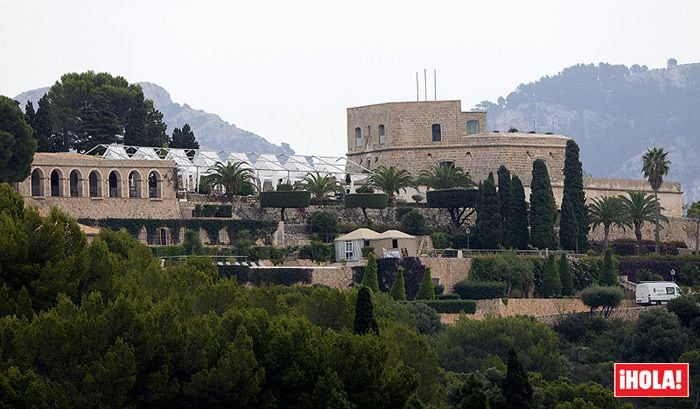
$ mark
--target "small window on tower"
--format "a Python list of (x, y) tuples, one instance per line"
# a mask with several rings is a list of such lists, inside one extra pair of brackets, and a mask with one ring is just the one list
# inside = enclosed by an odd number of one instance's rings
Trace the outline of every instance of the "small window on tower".
[(432, 141), (435, 142), (440, 142), (441, 140), (441, 125), (439, 124), (434, 124), (431, 126), (432, 130)]
[(384, 144), (385, 142), (385, 126), (382, 124), (381, 123), (378, 127), (378, 140), (379, 144)]
[(480, 132), (479, 127), (479, 122), (476, 120), (471, 120), (467, 121), (467, 134), (475, 134)]
[(360, 147), (362, 144), (362, 139), (361, 130), (358, 126), (356, 129), (355, 127), (355, 133), (356, 147)]

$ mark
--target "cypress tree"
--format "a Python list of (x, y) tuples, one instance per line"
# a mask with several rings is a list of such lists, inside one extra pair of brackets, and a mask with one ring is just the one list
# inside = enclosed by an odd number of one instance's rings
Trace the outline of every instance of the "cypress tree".
[(484, 181), (482, 185), (482, 189), (481, 198), (477, 212), (476, 228), (478, 237), (478, 241), (481, 248), (492, 249), (498, 248), (502, 241), (503, 234), (502, 221), (498, 194), (494, 183), (492, 179), (493, 174), (491, 173), (489, 178)]
[(507, 246), (517, 249), (527, 249), (529, 238), (527, 204), (525, 198), (524, 188), (521, 181), (517, 175), (513, 175), (511, 183), (510, 208), (508, 215), (508, 225)]
[(559, 272), (561, 283), (561, 294), (565, 296), (570, 296), (574, 294), (573, 281), (571, 270), (569, 266), (568, 261), (566, 254), (562, 253), (559, 263)]
[(562, 290), (562, 284), (554, 254), (550, 254), (544, 267), (542, 282), (540, 292), (541, 295), (548, 298), (560, 295)]
[(367, 264), (365, 268), (361, 284), (375, 292), (379, 292), (378, 273), (378, 268), (377, 264), (376, 257), (372, 251), (367, 258)]
[(549, 248), (554, 250), (557, 246), (557, 242), (554, 230), (555, 216), (555, 203), (550, 180), (545, 161), (541, 159), (536, 159), (533, 164), (531, 187), (530, 206), (531, 210), (530, 219), (531, 226), (530, 239), (530, 244), (535, 247), (541, 249)]
[(612, 252), (610, 248), (605, 251), (603, 263), (599, 277), (599, 284), (603, 286), (618, 286), (618, 275), (615, 270), (613, 261)]
[(518, 360), (517, 354), (512, 347), (508, 353), (507, 370), (506, 377), (503, 385), (502, 390), (506, 403), (506, 407), (510, 408), (531, 409), (535, 408), (533, 388), (529, 382), (527, 374)]
[(566, 250), (576, 250), (578, 246), (577, 227), (577, 219), (571, 200), (565, 196), (562, 201), (560, 223), (559, 238), (561, 247)]
[(353, 331), (356, 334), (363, 335), (371, 332), (377, 335), (379, 334), (379, 330), (373, 311), (373, 304), (371, 298), (371, 292), (367, 287), (362, 286), (358, 293), (356, 304)]
[(406, 300), (405, 286), (404, 273), (404, 268), (400, 267), (397, 272), (397, 274), (393, 284), (390, 290), (390, 295), (393, 299), (397, 301), (401, 301)]
[[(509, 170), (502, 164), (497, 171), (498, 181), (498, 191), (500, 207), (500, 211), (502, 219), (502, 223), (504, 232), (508, 232), (508, 215), (510, 207), (511, 187), (511, 175)], [(504, 233), (504, 242), (506, 237)]]
[(431, 270), (429, 266), (425, 270), (424, 275), (420, 284), (416, 297), (417, 300), (431, 300), (435, 299), (435, 294), (431, 276)]
[(588, 247), (588, 235), (589, 227), (587, 209), (585, 202), (585, 193), (583, 189), (583, 173), (582, 164), (579, 159), (579, 148), (574, 140), (568, 140), (566, 145), (564, 171), (564, 178), (563, 201), (567, 201), (571, 203), (576, 217), (576, 250), (580, 252)]

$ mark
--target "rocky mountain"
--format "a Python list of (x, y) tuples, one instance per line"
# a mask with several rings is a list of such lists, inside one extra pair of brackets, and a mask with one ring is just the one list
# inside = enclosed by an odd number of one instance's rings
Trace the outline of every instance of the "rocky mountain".
[[(219, 151), (235, 152), (284, 153), (295, 153), (287, 143), (283, 143), (279, 146), (271, 143), (259, 135), (239, 128), (234, 125), (223, 120), (217, 115), (194, 109), (186, 104), (181, 105), (173, 102), (170, 95), (164, 88), (152, 83), (140, 82), (145, 98), (153, 100), (156, 108), (164, 114), (164, 121), (168, 127), (169, 135), (175, 127), (181, 128), (185, 123), (189, 124), (195, 134), (197, 139), (202, 147)], [(44, 87), (25, 92), (13, 98), (20, 102), (20, 106), (24, 107), (27, 101), (32, 101), (36, 107), (40, 98), (48, 91), (50, 87)]]
[(671, 163), (668, 179), (681, 181), (686, 203), (700, 199), (700, 103), (700, 63), (678, 65), (672, 58), (666, 68), (656, 69), (635, 65), (630, 67), (603, 63), (572, 66), (553, 76), (546, 76), (535, 82), (521, 85), (505, 98), (500, 97), (496, 103), (484, 101), (475, 108), (488, 111), (489, 129), (505, 131), (514, 126), (521, 131), (555, 132), (574, 138), (581, 148), (581, 157), (585, 170), (595, 176), (608, 177), (643, 178), (641, 157), (646, 150), (654, 145), (662, 147), (669, 152)]

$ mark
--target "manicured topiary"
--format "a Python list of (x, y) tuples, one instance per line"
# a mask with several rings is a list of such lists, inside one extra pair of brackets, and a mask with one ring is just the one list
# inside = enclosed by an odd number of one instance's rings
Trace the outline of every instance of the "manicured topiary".
[(378, 270), (376, 257), (373, 252), (368, 255), (367, 260), (367, 264), (365, 268), (364, 273), (361, 284), (375, 292), (379, 292)]
[(393, 299), (397, 301), (401, 301), (406, 299), (405, 285), (404, 276), (404, 268), (399, 268), (395, 279), (390, 290), (390, 295)]
[(428, 266), (425, 270), (424, 275), (419, 288), (418, 292), (416, 296), (416, 300), (435, 300), (435, 294), (431, 276), (431, 270)]

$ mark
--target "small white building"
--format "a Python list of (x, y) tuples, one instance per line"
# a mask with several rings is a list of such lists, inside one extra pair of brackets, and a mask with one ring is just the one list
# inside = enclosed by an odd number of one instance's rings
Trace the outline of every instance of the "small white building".
[(335, 253), (337, 262), (344, 260), (348, 262), (360, 261), (362, 258), (362, 248), (366, 246), (370, 246), (371, 240), (381, 238), (380, 234), (370, 229), (365, 228), (361, 228), (356, 230), (335, 239)]

